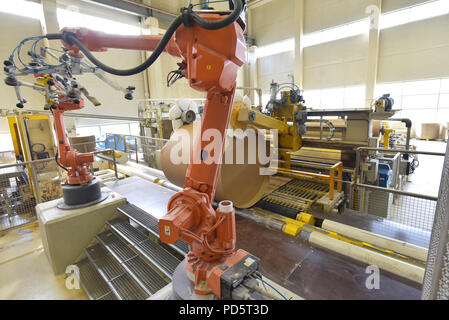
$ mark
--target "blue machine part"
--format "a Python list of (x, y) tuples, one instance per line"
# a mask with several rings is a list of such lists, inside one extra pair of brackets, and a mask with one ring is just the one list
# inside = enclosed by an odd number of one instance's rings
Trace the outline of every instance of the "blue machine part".
[[(124, 138), (121, 136), (108, 135), (110, 136), (107, 136), (104, 142), (105, 143), (98, 143), (99, 148), (103, 147), (105, 149), (113, 149), (117, 151), (120, 151), (125, 152), (124, 143)], [(135, 139), (131, 137), (128, 137), (127, 142), (127, 151), (135, 151)], [(103, 146), (100, 145), (103, 144)]]
[(379, 185), (380, 187), (389, 188), (391, 184), (392, 181), (392, 177), (393, 173), (391, 168), (389, 164), (383, 163), (379, 163), (378, 171), (379, 173)]

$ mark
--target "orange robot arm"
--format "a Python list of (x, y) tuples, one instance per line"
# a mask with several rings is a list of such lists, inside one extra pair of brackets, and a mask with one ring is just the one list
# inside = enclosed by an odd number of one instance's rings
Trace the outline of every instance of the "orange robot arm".
[[(180, 26), (165, 49), (171, 55), (181, 57), (185, 68), (185, 75), (191, 87), (207, 93), (207, 100), (205, 104), (200, 134), (196, 139), (191, 160), (187, 172), (184, 190), (173, 196), (168, 205), (168, 214), (159, 221), (159, 237), (163, 242), (172, 244), (182, 239), (191, 245), (191, 251), (186, 258), (186, 270), (188, 277), (195, 285), (195, 293), (200, 294), (214, 293), (219, 299), (223, 293), (220, 284), (220, 276), (249, 255), (242, 250), (235, 252), (236, 235), (235, 226), (235, 213), (231, 202), (227, 201), (221, 202), (216, 213), (212, 206), (218, 174), (222, 158), (223, 148), (232, 107), (238, 70), (245, 63), (246, 47), (242, 24), (235, 22), (223, 28), (212, 30), (205, 29), (195, 24), (189, 27)], [(159, 36), (141, 36), (133, 37), (113, 36), (83, 29), (70, 31), (75, 33), (84, 46), (96, 51), (104, 51), (107, 47), (112, 48), (132, 49), (153, 51), (158, 44)], [(202, 141), (203, 133), (212, 129), (222, 134), (220, 144), (222, 149), (212, 162), (208, 161), (213, 156), (206, 152), (206, 147), (211, 141)], [(224, 19), (220, 14), (208, 13), (200, 16), (210, 22)], [(66, 44), (67, 47), (77, 52), (76, 48)], [(198, 164), (193, 161), (199, 159)]]
[[(159, 35), (124, 36), (107, 34), (103, 32), (95, 31), (84, 28), (64, 28), (62, 32), (72, 32), (77, 38), (81, 42), (91, 51), (98, 52), (102, 52), (106, 51), (110, 48), (115, 49), (122, 49), (146, 51), (153, 51), (157, 46), (163, 37)], [(172, 38), (164, 49), (165, 52), (175, 57), (181, 57), (178, 47), (173, 38)], [(79, 53), (79, 48), (77, 46), (68, 44), (63, 42), (64, 46), (75, 53)]]
[(59, 164), (63, 167), (67, 169), (67, 183), (71, 185), (81, 185), (86, 184), (93, 180), (92, 174), (87, 170), (90, 163), (94, 162), (94, 153), (81, 153), (71, 147), (67, 137), (64, 121), (64, 112), (69, 111), (78, 110), (84, 108), (84, 100), (78, 97), (72, 98), (65, 96), (59, 96), (59, 102), (51, 107), (53, 115), (58, 146), (58, 152)]

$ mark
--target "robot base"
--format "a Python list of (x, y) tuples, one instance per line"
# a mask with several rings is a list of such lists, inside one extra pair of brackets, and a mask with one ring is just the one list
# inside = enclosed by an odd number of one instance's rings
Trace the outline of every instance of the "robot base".
[(63, 201), (57, 205), (58, 209), (67, 210), (77, 209), (90, 206), (99, 203), (103, 201), (107, 198), (109, 194), (101, 191), (101, 187), (100, 183), (98, 179), (94, 178), (93, 180), (86, 184), (82, 185), (74, 185), (64, 184), (62, 185)]
[(214, 294), (204, 295), (199, 295), (195, 294), (194, 289), (194, 285), (188, 278), (186, 274), (185, 263), (185, 258), (177, 267), (175, 270), (172, 281), (172, 294), (169, 300), (217, 300), (217, 298)]

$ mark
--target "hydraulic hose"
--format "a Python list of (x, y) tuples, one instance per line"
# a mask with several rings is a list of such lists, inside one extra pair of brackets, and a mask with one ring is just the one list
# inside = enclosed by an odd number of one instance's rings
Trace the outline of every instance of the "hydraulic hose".
[(225, 18), (218, 21), (209, 21), (190, 11), (191, 18), (201, 27), (205, 29), (212, 30), (217, 30), (226, 27), (235, 22), (243, 11), (243, 5), (242, 0), (233, 0), (234, 5), (234, 9), (230, 15)]
[(74, 33), (69, 32), (65, 32), (62, 34), (49, 34), (45, 37), (50, 40), (60, 39), (71, 45), (76, 45), (89, 61), (90, 60), (97, 67), (108, 73), (119, 76), (131, 76), (142, 72), (149, 68), (159, 57), (163, 52), (165, 48), (176, 31), (183, 23), (187, 27), (193, 26), (192, 22), (196, 23), (201, 27), (210, 30), (217, 30), (228, 26), (235, 22), (243, 11), (243, 5), (242, 0), (233, 0), (235, 7), (231, 14), (225, 18), (218, 21), (207, 21), (192, 11), (192, 6), (183, 9), (181, 14), (172, 22), (156, 48), (148, 59), (140, 65), (131, 69), (121, 70), (110, 67), (106, 65), (99, 60), (85, 47), (83, 43), (79, 41)]

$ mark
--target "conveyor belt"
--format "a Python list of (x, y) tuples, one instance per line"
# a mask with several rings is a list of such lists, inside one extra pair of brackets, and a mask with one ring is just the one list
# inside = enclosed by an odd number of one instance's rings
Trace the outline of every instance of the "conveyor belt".
[(180, 261), (168, 251), (147, 237), (141, 232), (133, 227), (126, 221), (120, 219), (116, 219), (108, 222), (108, 225), (144, 256), (148, 260), (158, 268), (163, 273), (169, 278), (172, 279), (173, 273)]
[[(137, 223), (159, 239), (158, 220), (150, 214), (134, 205), (130, 204), (126, 204), (126, 205), (119, 207), (118, 211), (125, 215)], [(186, 255), (190, 250), (189, 246), (185, 241), (180, 240), (174, 245), (168, 245), (182, 255)]]
[(80, 273), (80, 282), (84, 290), (91, 300), (117, 300), (117, 297), (115, 296), (106, 282), (95, 268), (87, 258), (77, 263)]
[(296, 215), (301, 212), (310, 212), (312, 205), (318, 200), (329, 192), (329, 186), (327, 185), (312, 181), (294, 179), (268, 195), (258, 202), (255, 207), (256, 207), (280, 214), (293, 219), (296, 219)]

